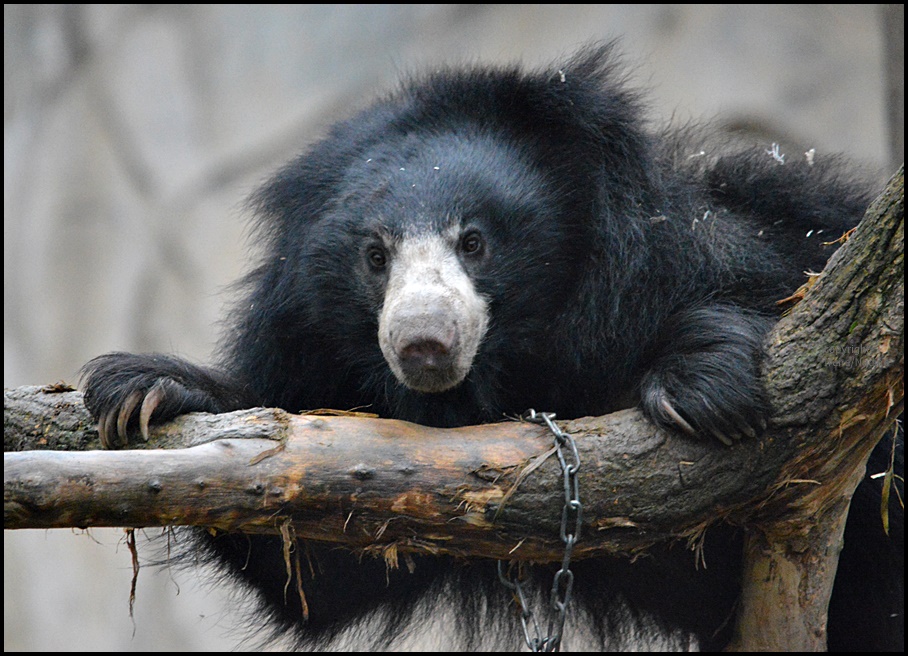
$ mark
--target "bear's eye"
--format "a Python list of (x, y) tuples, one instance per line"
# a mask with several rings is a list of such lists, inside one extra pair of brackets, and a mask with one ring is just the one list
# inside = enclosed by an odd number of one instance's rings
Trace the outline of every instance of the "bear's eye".
[(461, 241), (461, 251), (467, 255), (478, 255), (483, 251), (484, 243), (482, 236), (479, 232), (474, 230), (469, 232), (464, 235)]
[(384, 269), (387, 263), (387, 256), (383, 248), (379, 246), (371, 246), (367, 252), (367, 259), (371, 267), (377, 270)]

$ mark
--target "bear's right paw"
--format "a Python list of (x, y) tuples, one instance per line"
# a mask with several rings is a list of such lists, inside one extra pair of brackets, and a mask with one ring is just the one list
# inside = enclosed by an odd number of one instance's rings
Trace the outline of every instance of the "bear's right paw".
[(224, 405), (212, 392), (214, 382), (205, 370), (173, 357), (161, 355), (144, 355), (124, 353), (111, 353), (91, 360), (82, 368), (84, 403), (98, 423), (99, 435), (104, 448), (113, 449), (126, 446), (137, 430), (143, 440), (148, 441), (149, 424), (162, 423), (188, 412), (219, 412), (225, 410)]

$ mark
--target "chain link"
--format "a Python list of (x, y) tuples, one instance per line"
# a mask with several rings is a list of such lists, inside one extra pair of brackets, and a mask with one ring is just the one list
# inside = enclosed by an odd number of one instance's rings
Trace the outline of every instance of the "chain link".
[[(503, 584), (515, 594), (520, 611), (520, 615), (525, 641), (532, 652), (557, 652), (560, 648), (568, 606), (571, 599), (574, 577), (569, 567), (574, 547), (580, 536), (582, 520), (582, 506), (579, 495), (579, 484), (577, 474), (580, 467), (580, 459), (573, 437), (563, 432), (554, 422), (555, 413), (538, 413), (531, 408), (522, 417), (525, 421), (547, 425), (553, 435), (555, 450), (562, 469), (565, 501), (562, 510), (560, 536), (565, 545), (561, 568), (554, 576), (550, 594), (550, 605), (555, 614), (550, 621), (547, 635), (543, 636), (528, 602), (525, 591), (518, 575), (511, 579), (505, 571), (503, 561), (498, 561), (498, 574)], [(532, 623), (534, 638), (530, 634), (529, 623)], [(564, 457), (567, 449), (569, 458)], [(573, 532), (567, 532), (570, 525)]]

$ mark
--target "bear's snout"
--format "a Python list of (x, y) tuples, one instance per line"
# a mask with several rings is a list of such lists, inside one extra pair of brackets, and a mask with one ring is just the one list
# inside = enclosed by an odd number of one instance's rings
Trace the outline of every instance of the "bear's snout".
[(391, 344), (399, 367), (403, 375), (402, 383), (418, 391), (429, 392), (442, 391), (459, 383), (463, 376), (457, 365), (459, 338), (457, 328), (450, 309), (428, 313), (412, 313), (403, 308), (399, 316), (395, 316), (390, 332)]
[(468, 374), (488, 325), (487, 304), (477, 292), (453, 251), (441, 236), (422, 236), (403, 241), (392, 263), (379, 322), (378, 339), (383, 355), (395, 377), (403, 384), (413, 390), (426, 393), (443, 392), (460, 384)]

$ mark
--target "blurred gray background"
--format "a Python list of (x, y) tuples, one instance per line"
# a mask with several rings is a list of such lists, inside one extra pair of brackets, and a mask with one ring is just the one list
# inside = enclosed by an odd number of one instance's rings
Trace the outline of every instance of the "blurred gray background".
[[(526, 5), (90, 6), (4, 5), (4, 386), (75, 381), (78, 368), (91, 357), (112, 350), (163, 350), (206, 361), (216, 340), (225, 287), (243, 272), (246, 233), (242, 205), (247, 194), (271, 171), (340, 119), (393, 85), (400, 74), (452, 62), (555, 62), (588, 41), (619, 36), (636, 84), (649, 89), (653, 122), (715, 117), (724, 128), (747, 131), (761, 143), (782, 142), (793, 157), (808, 149), (846, 152), (878, 173), (881, 184), (903, 158), (901, 137), (890, 134), (888, 123), (903, 124), (903, 6), (814, 5)], [(222, 588), (200, 585), (205, 573), (143, 568), (139, 578), (134, 621), (129, 618), (130, 558), (120, 531), (11, 531), (4, 536), (4, 646), (6, 650), (206, 650), (253, 647), (241, 615)], [(887, 70), (894, 65), (896, 107), (887, 97)]]

